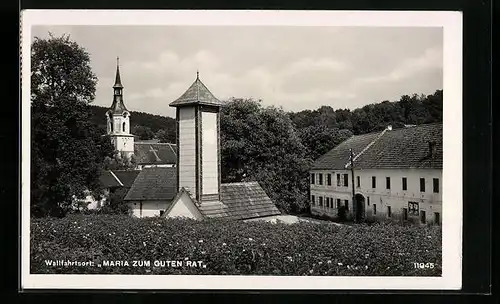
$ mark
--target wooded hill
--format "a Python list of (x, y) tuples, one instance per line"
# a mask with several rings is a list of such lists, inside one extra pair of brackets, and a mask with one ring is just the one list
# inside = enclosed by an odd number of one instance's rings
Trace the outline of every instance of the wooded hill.
[[(443, 90), (438, 90), (430, 95), (416, 94), (403, 96), (397, 101), (391, 102), (386, 100), (379, 103), (370, 104), (353, 110), (345, 109), (334, 109), (330, 106), (325, 105), (315, 110), (305, 110), (298, 112), (288, 112), (287, 114), (291, 120), (294, 127), (302, 142), (310, 150), (313, 160), (353, 134), (363, 134), (381, 130), (391, 124), (395, 129), (408, 125), (438, 122), (442, 121)], [(144, 140), (157, 139), (161, 142), (175, 142), (175, 118), (167, 117), (141, 112), (132, 111), (131, 123), (132, 125), (131, 132)], [(91, 106), (92, 116), (91, 122), (97, 125), (104, 135), (106, 131), (106, 125), (105, 113), (108, 108), (97, 106)]]
[[(141, 112), (131, 111), (131, 133), (138, 136), (140, 139), (145, 140), (156, 138), (163, 142), (175, 143), (176, 139), (175, 127), (176, 127), (174, 118), (157, 115)], [(105, 114), (108, 109), (109, 108), (91, 105), (90, 108), (92, 113), (91, 122), (99, 127), (104, 135), (106, 132), (106, 118)]]

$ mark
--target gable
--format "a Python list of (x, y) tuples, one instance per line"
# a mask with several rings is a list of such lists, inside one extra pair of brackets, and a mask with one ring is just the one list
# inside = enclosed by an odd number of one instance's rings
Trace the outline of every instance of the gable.
[(181, 191), (177, 196), (172, 202), (171, 206), (165, 213), (165, 217), (183, 217), (195, 219), (202, 219), (203, 217), (198, 209), (189, 195), (186, 191)]

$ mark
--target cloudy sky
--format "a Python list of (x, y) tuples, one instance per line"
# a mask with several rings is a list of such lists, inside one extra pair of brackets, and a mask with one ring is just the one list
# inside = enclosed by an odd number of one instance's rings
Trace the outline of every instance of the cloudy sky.
[(353, 109), (368, 104), (385, 100), (395, 101), (405, 94), (419, 93), (430, 94), (443, 87), (443, 34), (441, 28), (347, 27), (310, 27), (254, 26), (250, 27), (182, 26), (37, 26), (32, 28), (32, 36), (47, 37), (49, 31), (56, 35), (67, 34), (90, 53), (92, 67), (99, 80), (94, 105), (109, 106), (112, 100), (112, 88), (116, 66), (116, 57), (119, 56), (125, 103), (130, 110), (169, 116), (174, 116), (174, 110), (167, 105), (181, 95), (194, 81), (198, 69), (200, 78), (216, 97), (223, 99), (234, 97), (262, 99), (264, 104), (281, 106), (287, 111), (299, 111), (305, 109), (315, 109), (323, 105)]

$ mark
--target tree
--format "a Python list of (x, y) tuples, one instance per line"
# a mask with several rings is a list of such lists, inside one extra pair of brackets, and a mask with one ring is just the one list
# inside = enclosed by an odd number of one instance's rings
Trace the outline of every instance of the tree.
[(114, 191), (110, 193), (108, 198), (103, 206), (99, 209), (99, 213), (108, 214), (130, 214), (131, 210), (130, 206), (123, 201), (129, 189), (123, 188), (119, 188)]
[(284, 212), (298, 212), (307, 209), (308, 174), (309, 166), (311, 162), (306, 150), (296, 133), (291, 121), (287, 114), (283, 110), (273, 107), (263, 108), (259, 102), (250, 99), (248, 100), (232, 100), (221, 110), (221, 129), (222, 175), (223, 182), (258, 181), (273, 201)]
[(74, 207), (77, 198), (84, 198), (86, 190), (96, 194), (100, 190), (98, 179), (104, 157), (112, 155), (112, 147), (109, 141), (102, 135), (97, 127), (89, 122), (90, 113), (88, 104), (93, 101), (97, 79), (91, 70), (89, 54), (67, 36), (57, 37), (51, 36), (47, 39), (35, 38), (32, 45), (31, 98), (31, 210), (33, 216), (63, 216)]
[(108, 156), (105, 157), (103, 162), (104, 166), (104, 170), (133, 170), (137, 167), (137, 163), (135, 155), (132, 154), (130, 158), (123, 157), (118, 151), (115, 151), (114, 155), (112, 157)]
[(134, 125), (132, 129), (132, 134), (133, 134), (139, 137), (140, 140), (148, 140), (153, 139), (153, 138), (155, 135), (153, 131), (148, 127), (140, 125)]
[(317, 124), (304, 128), (299, 131), (299, 135), (301, 140), (305, 147), (307, 147), (309, 156), (314, 160), (326, 153), (342, 142), (347, 139), (353, 135), (351, 131), (346, 129), (339, 130), (338, 128), (330, 128), (323, 124)]
[(176, 132), (175, 128), (173, 129), (160, 129), (156, 132), (155, 137), (160, 143), (175, 143), (176, 141)]

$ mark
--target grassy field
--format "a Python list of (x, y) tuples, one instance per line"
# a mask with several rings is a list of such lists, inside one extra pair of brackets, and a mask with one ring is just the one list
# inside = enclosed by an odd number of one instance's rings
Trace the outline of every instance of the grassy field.
[[(152, 218), (140, 219), (124, 216), (92, 215), (73, 215), (62, 219), (46, 218), (31, 220), (31, 273), (58, 274), (64, 273), (81, 274), (89, 273), (136, 274), (190, 274), (277, 275), (342, 276), (441, 276), (441, 227), (402, 226), (385, 224), (342, 226), (316, 223), (276, 224), (261, 222), (232, 222), (216, 220), (197, 221), (185, 219), (172, 219)], [(74, 263), (64, 265), (65, 260)]]

